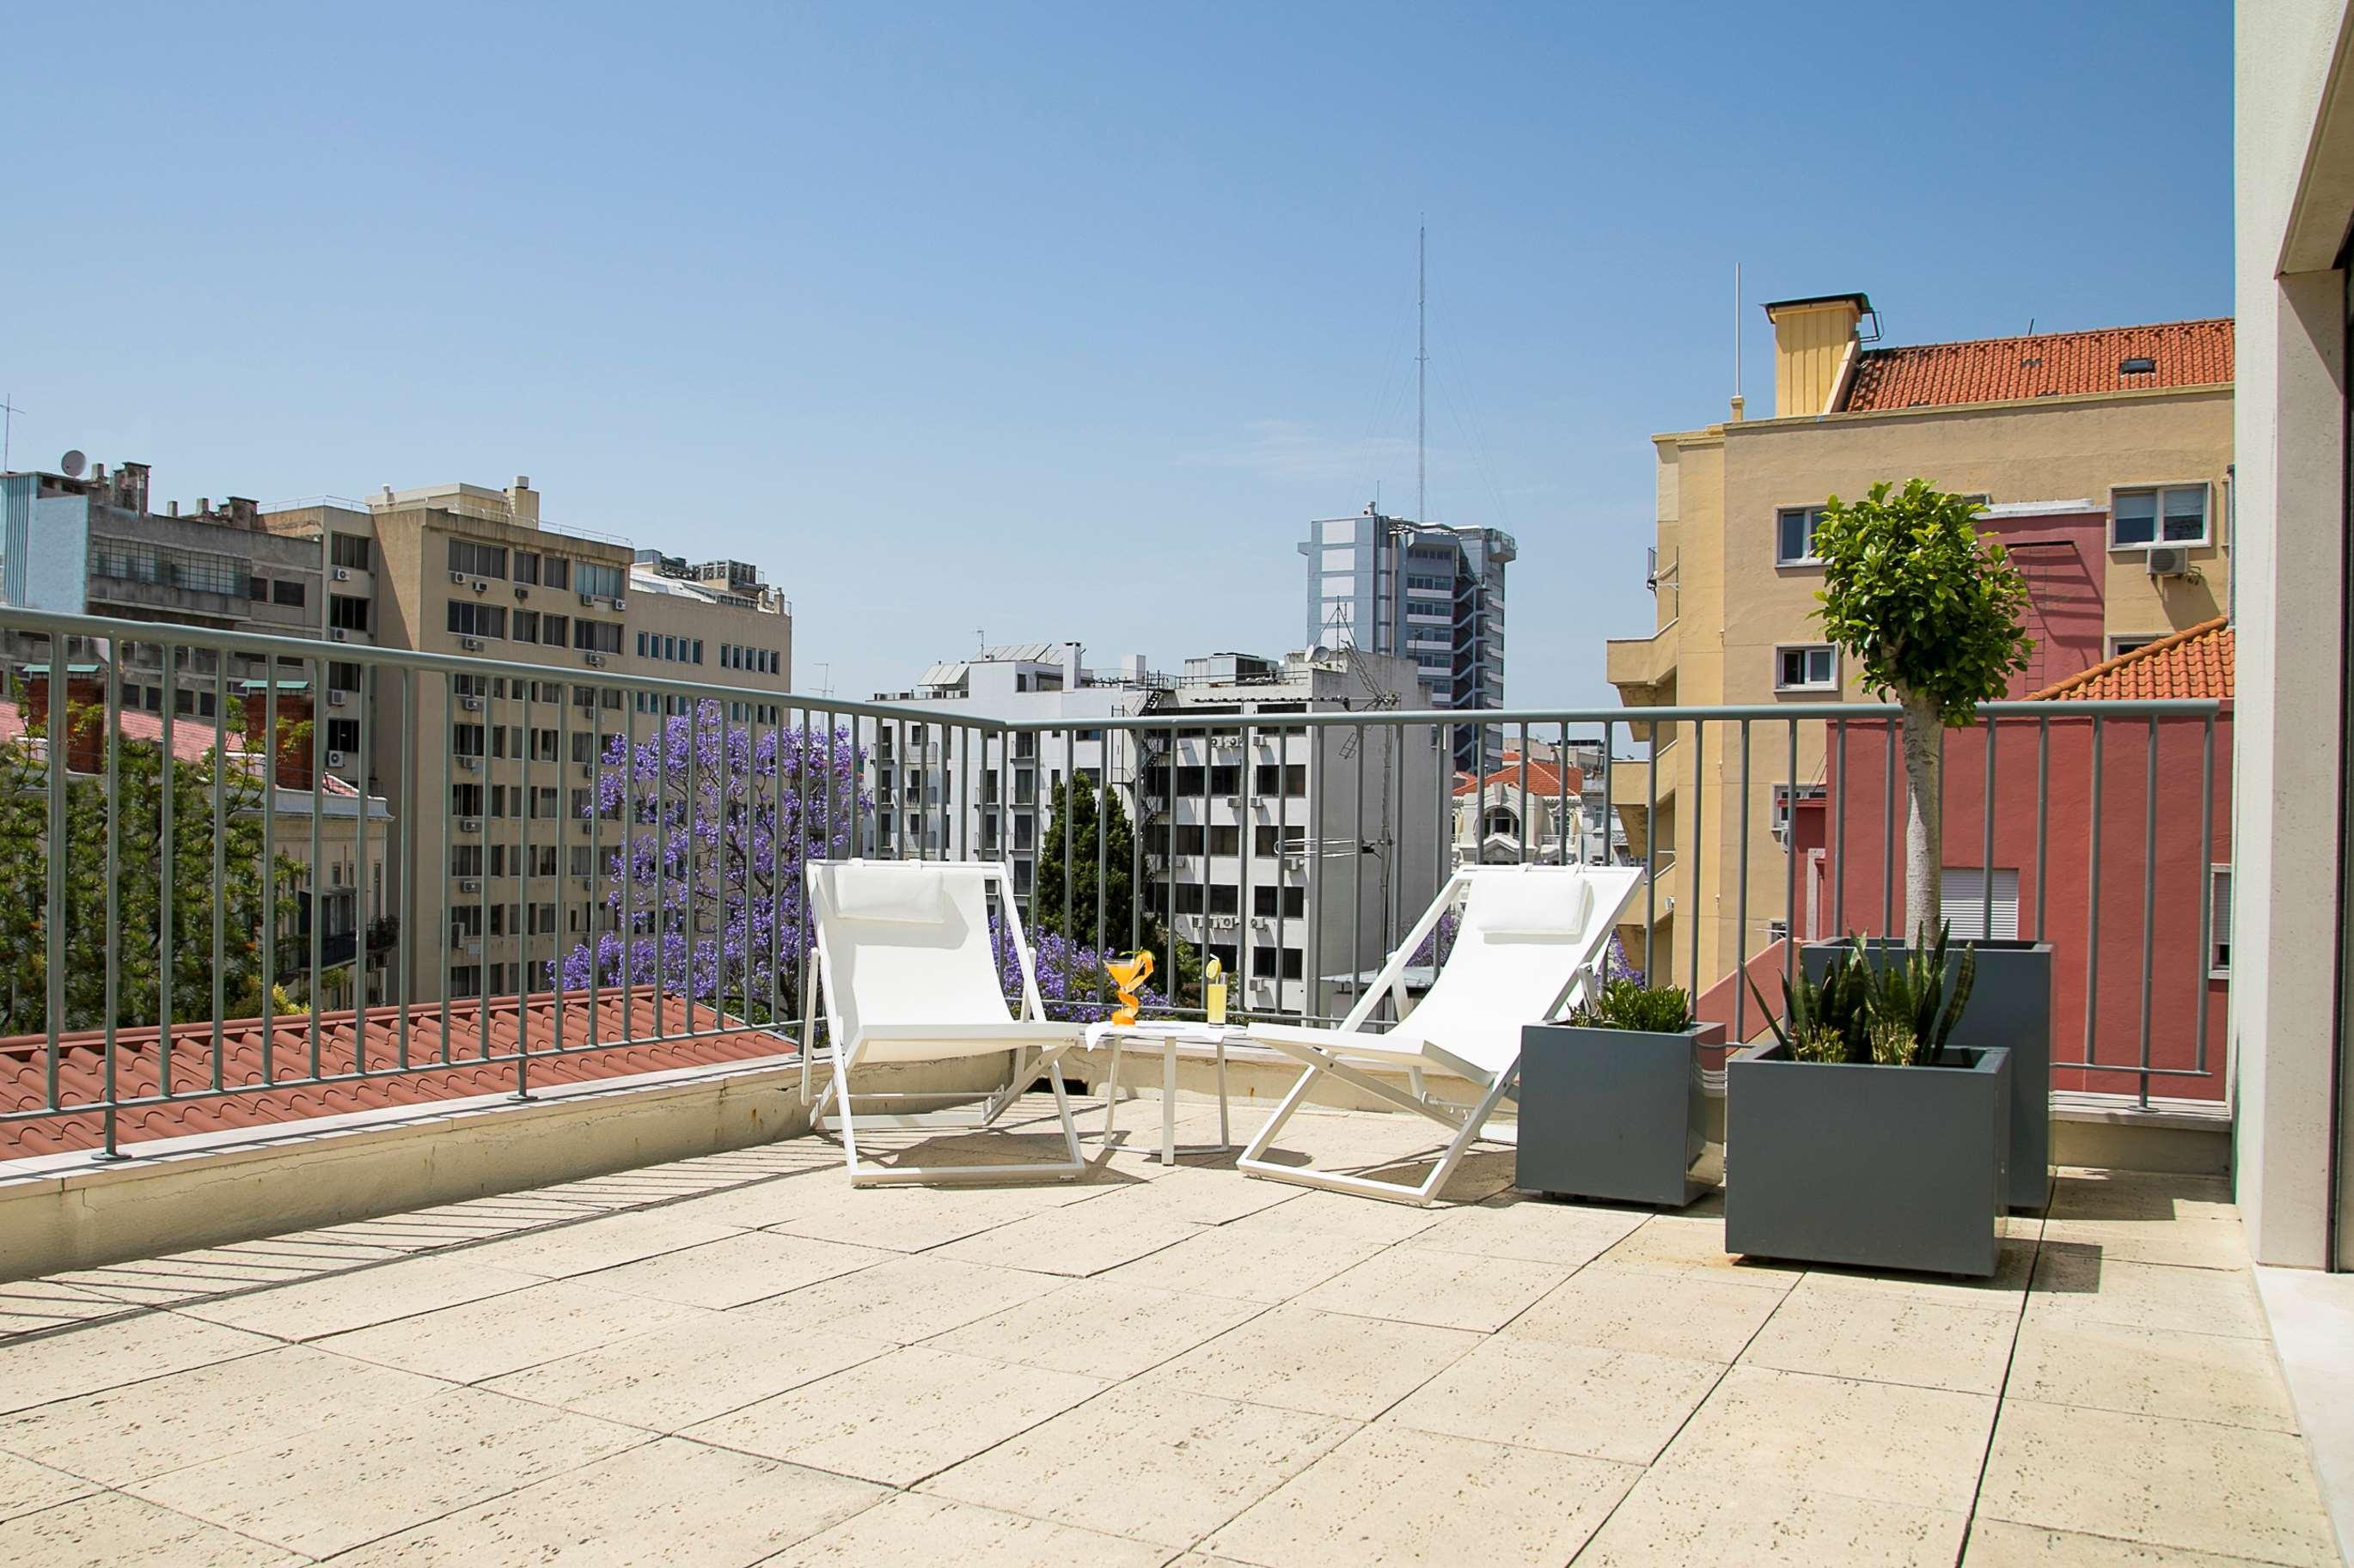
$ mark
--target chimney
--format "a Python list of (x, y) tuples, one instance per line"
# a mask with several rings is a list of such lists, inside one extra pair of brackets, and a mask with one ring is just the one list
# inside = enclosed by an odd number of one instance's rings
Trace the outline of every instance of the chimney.
[(119, 464), (114, 486), (115, 504), (122, 509), (143, 515), (146, 514), (149, 504), (151, 464), (126, 461)]
[[(279, 728), (275, 775), (278, 788), (306, 792), (313, 789), (313, 739), (304, 726), (313, 720), (313, 706), (309, 690), (289, 690), (281, 684), (276, 704)], [(269, 703), (267, 682), (256, 682), (243, 693), (247, 750), (257, 758), (266, 756)]]
[(536, 525), (540, 517), (538, 493), (531, 488), (528, 475), (517, 475), (513, 484), (505, 492), (508, 509), (514, 521)]
[(1843, 407), (1859, 347), (1861, 318), (1873, 313), (1868, 297), (1860, 292), (1766, 302), (1764, 308), (1776, 330), (1776, 418), (1814, 417), (1837, 412)]
[(249, 529), (256, 527), (259, 514), (258, 503), (252, 499), (231, 496), (227, 499), (227, 508), (229, 519), (233, 525)]
[[(105, 769), (105, 683), (102, 667), (68, 665), (67, 680), (67, 767), (69, 773), (101, 775)], [(27, 732), (46, 729), (50, 718), (48, 666), (28, 666), (25, 673), (25, 701), (21, 717)]]
[(176, 518), (180, 514), (180, 503), (176, 499), (168, 503), (168, 514)]
[(1082, 643), (1073, 641), (1063, 643), (1065, 690), (1076, 691), (1081, 686), (1084, 676)]

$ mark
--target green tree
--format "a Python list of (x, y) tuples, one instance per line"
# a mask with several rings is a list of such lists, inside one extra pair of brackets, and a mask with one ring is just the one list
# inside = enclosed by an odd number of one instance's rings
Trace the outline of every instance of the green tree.
[[(228, 1017), (260, 1013), (263, 981), (262, 813), (270, 800), (250, 764), (208, 752), (200, 761), (175, 760), (167, 772), (174, 810), (172, 986), (175, 1019), (210, 1017), (213, 988), (212, 923), (217, 899), (223, 914), (223, 1004)], [(46, 715), (19, 703), (29, 733), (0, 746), (0, 1028), (10, 1033), (38, 1033), (48, 1026), (48, 762), (32, 742), (46, 729)], [(118, 814), (115, 1022), (127, 1028), (159, 1022), (163, 966), (162, 808), (168, 778), (157, 744), (114, 737)], [(108, 792), (103, 775), (69, 777), (65, 813), (63, 1030), (97, 1029), (106, 1022)], [(279, 854), (270, 900), (278, 930), (292, 931), (306, 876), (299, 862)], [(90, 737), (104, 725), (97, 706), (75, 704), (67, 715), (70, 730)], [(217, 772), (222, 793), (224, 876), (215, 881), (213, 790)], [(281, 959), (300, 939), (281, 935)]]
[[(1126, 950), (1135, 906), (1135, 834), (1118, 793), (1107, 790), (1099, 792), (1091, 779), (1075, 776), (1065, 780), (1050, 801), (1051, 817), (1042, 841), (1029, 906), (1031, 926), (1040, 934), (1055, 933), (1093, 946), (1098, 928), (1108, 948)], [(1065, 880), (1066, 842), (1071, 869), (1068, 885)], [(1067, 885), (1068, 918), (1065, 914)]]
[(1943, 862), (1939, 733), (1974, 722), (1978, 703), (2001, 697), (2012, 673), (2025, 670), (2034, 644), (2020, 626), (2028, 588), (1999, 542), (1974, 528), (1978, 503), (1914, 479), (1893, 495), (1889, 482), (1877, 482), (1858, 503), (1830, 498), (1813, 539), (1825, 573), (1817, 616), (1834, 642), (1861, 662), (1866, 689), (1899, 704), (1909, 802), (1905, 863), (1907, 926), (1916, 931), (1936, 927)]

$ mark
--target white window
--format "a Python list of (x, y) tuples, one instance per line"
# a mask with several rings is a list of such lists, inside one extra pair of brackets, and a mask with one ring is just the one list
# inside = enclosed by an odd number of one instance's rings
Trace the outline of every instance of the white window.
[(2158, 543), (2200, 545), (2209, 542), (2209, 488), (2205, 483), (2117, 489), (2112, 492), (2112, 548), (2140, 548)]
[(1781, 565), (1813, 564), (1818, 558), (1814, 553), (1814, 535), (1823, 515), (1824, 508), (1820, 506), (1783, 507), (1776, 513), (1776, 564)]
[(2118, 636), (2108, 639), (2108, 655), (2112, 658), (2119, 657), (2137, 651), (2159, 640), (2156, 635)]
[(1829, 644), (1782, 645), (1776, 649), (1776, 690), (1831, 690), (1837, 686), (1836, 650)]
[(2018, 872), (2016, 868), (1996, 868), (1992, 874), (1992, 919), (1990, 931), (1988, 921), (1988, 874), (1984, 868), (1946, 866), (1943, 869), (1940, 917), (1949, 927), (1954, 941), (2013, 940), (2019, 936)]
[(2210, 975), (2216, 978), (2228, 977), (2231, 971), (2232, 897), (2232, 872), (2229, 865), (2211, 866), (2210, 887), (2211, 915), (2210, 939)]

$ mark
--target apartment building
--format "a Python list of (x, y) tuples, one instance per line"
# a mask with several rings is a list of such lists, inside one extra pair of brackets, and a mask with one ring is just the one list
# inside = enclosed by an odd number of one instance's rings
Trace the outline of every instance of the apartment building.
[[(647, 735), (684, 700), (588, 685), (567, 674), (643, 675), (783, 694), (790, 689), (790, 607), (744, 562), (688, 568), (619, 540), (546, 525), (527, 477), (503, 490), (461, 483), (382, 493), (366, 503), (318, 501), (270, 511), (262, 519), (271, 533), (317, 541), (329, 574), (329, 637), (352, 645), (412, 649), (494, 660), (511, 673), (416, 680), (413, 709), (404, 714), (398, 677), (348, 661), (329, 662), (325, 694), (330, 766), (366, 772), (403, 825), (393, 895), (417, 910), (420, 940), (407, 944), (410, 998), (438, 999), (445, 954), (454, 995), (547, 989), (561, 954), (610, 926), (593, 847), (616, 841), (618, 823), (594, 836), (587, 817), (599, 758), (616, 734)], [(732, 719), (776, 722), (783, 707), (743, 699), (731, 705)], [(375, 715), (363, 759), (357, 710)], [(402, 773), (404, 734), (413, 738), (412, 774)]]
[[(1504, 696), (1505, 568), (1517, 556), (1516, 541), (1501, 530), (1418, 524), (1389, 517), (1370, 507), (1355, 517), (1316, 521), (1299, 550), (1308, 560), (1306, 638), (1309, 646), (1354, 646), (1370, 653), (1405, 658), (1415, 665), (1420, 689), (1412, 706), (1438, 709), (1501, 709)], [(1468, 730), (1455, 739), (1458, 768), (1476, 768), (1479, 732)], [(1487, 756), (1499, 750), (1500, 732), (1490, 730)]]
[[(1821, 577), (1810, 543), (1825, 501), (1914, 477), (1985, 502), (1980, 525), (2000, 534), (2031, 586), (2039, 661), (2018, 681), (2017, 695), (2056, 683), (2104, 660), (2229, 613), (2232, 590), (2232, 322), (2210, 320), (1911, 346), (1882, 345), (1869, 298), (1854, 293), (1777, 302), (1765, 307), (1776, 331), (1774, 418), (1745, 420), (1738, 399), (1726, 421), (1656, 436), (1655, 632), (1606, 644), (1607, 674), (1628, 707), (1866, 700), (1856, 671), (1826, 641), (1812, 617)], [(1757, 771), (1789, 782), (1745, 788), (1716, 747), (1699, 770), (1685, 736), (1662, 735), (1654, 805), (1646, 762), (1617, 763), (1612, 799), (1637, 859), (1657, 840), (1661, 865), (1651, 901), (1663, 972), (1686, 984), (1695, 951), (1702, 988), (1732, 969), (1744, 811), (1751, 843), (1787, 854), (1789, 808), (1819, 789), (1824, 765), (1819, 727), (1802, 726), (1797, 756), (1781, 756), (1782, 736), (1760, 734)], [(1754, 954), (1787, 930), (1784, 869), (1761, 860), (1751, 864), (1742, 950)], [(1627, 934), (1634, 962), (1649, 968), (1639, 925)], [(1687, 885), (1695, 848), (1702, 876)]]
[[(875, 701), (939, 707), (941, 726), (884, 725), (871, 738), (869, 770), (877, 800), (873, 831), (883, 853), (999, 858), (1009, 863), (1017, 901), (1025, 912), (1052, 805), (1067, 777), (1109, 782), (1133, 817), (1137, 749), (1132, 736), (1095, 721), (1139, 714), (1153, 693), (1174, 688), (1173, 679), (1150, 672), (1142, 655), (1123, 655), (1110, 670), (1087, 668), (1081, 643), (1066, 642), (986, 646), (971, 658), (935, 662), (911, 689), (875, 694)], [(979, 745), (956, 722), (969, 718), (1055, 725), (1053, 734), (1026, 733)]]
[(1363, 731), (1284, 724), (1284, 715), (1394, 710), (1413, 703), (1422, 683), (1413, 662), (1344, 647), (1310, 649), (1278, 659), (1227, 652), (1186, 661), (1175, 688), (1154, 694), (1143, 711), (1171, 724), (1138, 731), (1145, 895), (1179, 939), (1203, 946), (1225, 967), (1242, 1007), (1323, 1012), (1380, 962), (1435, 895), (1451, 860), (1443, 801), (1450, 777), (1437, 726), (1369, 725)]
[[(217, 507), (207, 497), (184, 514), (177, 501), (151, 511), (152, 469), (144, 463), (127, 462), (76, 473), (28, 471), (0, 475), (0, 604), (296, 638), (321, 638), (328, 624), (327, 567), (321, 541), (270, 532), (255, 502), (232, 496)], [(259, 655), (231, 655), (224, 662), (208, 650), (181, 650), (167, 680), (159, 644), (132, 644), (119, 656), (127, 707), (211, 719), (231, 683), (270, 674)], [(52, 657), (46, 638), (0, 633), (0, 657), (12, 665)], [(98, 652), (75, 642), (69, 662), (97, 661)]]
[(1566, 747), (1531, 740), (1525, 752), (1510, 746), (1484, 777), (1458, 772), (1455, 780), (1454, 845), (1457, 861), (1463, 863), (1624, 863), (1627, 858), (1624, 827), (1606, 820), (1615, 816), (1605, 799), (1602, 748), (1598, 742), (1574, 742)]

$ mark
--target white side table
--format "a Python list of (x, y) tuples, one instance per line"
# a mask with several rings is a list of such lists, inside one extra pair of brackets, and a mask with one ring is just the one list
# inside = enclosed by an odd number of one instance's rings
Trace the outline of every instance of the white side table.
[(1216, 1148), (1195, 1152), (1226, 1152), (1234, 1148), (1230, 1139), (1226, 1074), (1226, 1049), (1230, 1040), (1240, 1039), (1245, 1032), (1228, 1026), (1181, 1022), (1140, 1022), (1125, 1026), (1105, 1022), (1088, 1024), (1084, 1037), (1089, 1049), (1108, 1044), (1111, 1057), (1106, 1086), (1106, 1120), (1102, 1141), (1108, 1146), (1115, 1125), (1120, 1056), (1124, 1048), (1160, 1049), (1163, 1064), (1161, 1163), (1172, 1165), (1177, 1152), (1174, 1131), (1177, 1098), (1177, 1052), (1180, 1044), (1211, 1045), (1215, 1049), (1220, 1140)]

